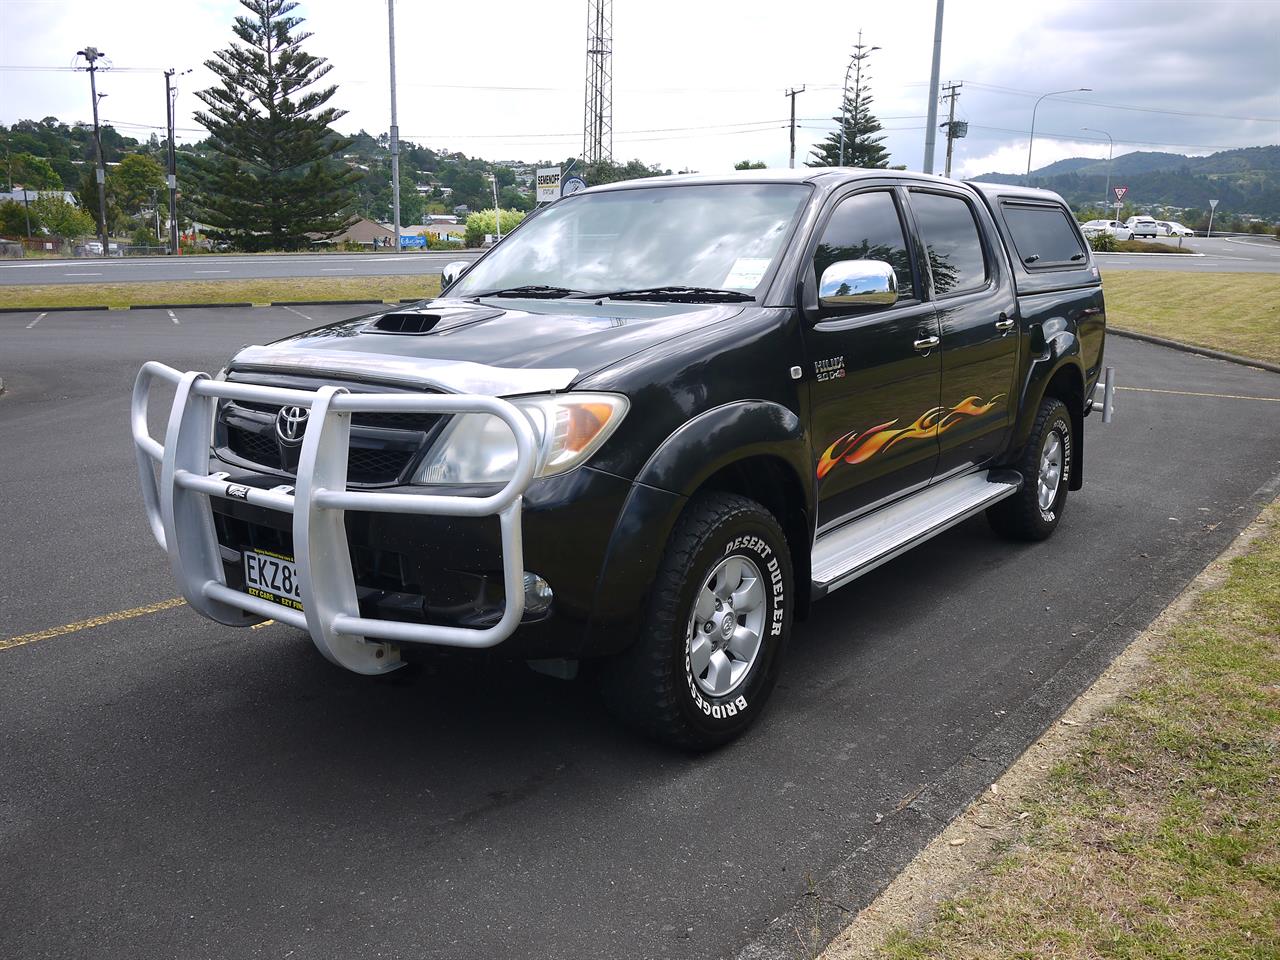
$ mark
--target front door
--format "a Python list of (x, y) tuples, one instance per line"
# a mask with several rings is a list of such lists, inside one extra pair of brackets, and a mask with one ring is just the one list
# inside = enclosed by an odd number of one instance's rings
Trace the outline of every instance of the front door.
[[(992, 459), (1005, 449), (1013, 423), (1017, 400), (1014, 382), (1019, 337), (1016, 330), (1017, 303), (1006, 262), (983, 238), (996, 236), (989, 215), (968, 196), (941, 188), (910, 189), (908, 196), (917, 231), (926, 248), (942, 341), (941, 416), (938, 422), (939, 458), (935, 480), (963, 472)], [(980, 216), (986, 229), (979, 229)]]
[(901, 194), (892, 188), (872, 188), (846, 196), (835, 205), (820, 232), (809, 266), (815, 286), (826, 267), (840, 260), (880, 260), (891, 264), (897, 277), (900, 299), (894, 306), (823, 310), (805, 326), (805, 341), (810, 383), (812, 436), (818, 492), (818, 529), (829, 527), (928, 484), (935, 469), (938, 447), (931, 420), (937, 413), (941, 367), (938, 327), (933, 306), (924, 295), (918, 261), (906, 239)]

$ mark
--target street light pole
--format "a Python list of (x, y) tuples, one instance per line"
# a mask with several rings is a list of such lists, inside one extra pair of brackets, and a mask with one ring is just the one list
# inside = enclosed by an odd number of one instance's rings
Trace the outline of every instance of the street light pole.
[(502, 238), (500, 218), (500, 210), (498, 204), (498, 192), (496, 180), (496, 174), (490, 174), (493, 191), (495, 216), (496, 242), (500, 242)]
[(1114, 144), (1111, 136), (1108, 132), (1095, 128), (1090, 128), (1084, 127), (1082, 131), (1101, 133), (1108, 138), (1109, 146), (1106, 187), (1104, 195), (1104, 206), (1110, 202), (1111, 194), (1111, 179), (1113, 148)]
[(98, 165), (95, 172), (99, 204), (99, 236), (103, 257), (109, 257), (110, 253), (106, 214), (105, 191), (105, 157), (103, 151), (100, 132), (98, 105), (99, 97), (96, 90), (96, 62), (105, 55), (94, 47), (86, 47), (82, 50), (77, 51), (77, 55), (84, 57), (88, 64), (87, 70), (90, 76), (95, 145), (97, 153)]
[(934, 38), (926, 129), (923, 163), (923, 172), (927, 174), (933, 173), (937, 123), (937, 114), (939, 98), (940, 62), (944, 12), (944, 0), (937, 0)]
[(1073, 88), (1075, 89), (1050, 92), (1038, 97), (1033, 108), (1033, 112), (1028, 150), (1026, 176), (1027, 186), (1030, 182), (1029, 180), (1031, 169), (1032, 147), (1034, 142), (1035, 122), (1036, 114), (1040, 102), (1047, 97), (1075, 92), (1092, 92), (1090, 88)]
[(397, 112), (395, 51), (394, 0), (388, 0), (389, 45), (390, 51), (390, 97), (391, 111), (390, 144), (393, 200), (394, 249), (398, 254), (401, 250), (399, 151)]

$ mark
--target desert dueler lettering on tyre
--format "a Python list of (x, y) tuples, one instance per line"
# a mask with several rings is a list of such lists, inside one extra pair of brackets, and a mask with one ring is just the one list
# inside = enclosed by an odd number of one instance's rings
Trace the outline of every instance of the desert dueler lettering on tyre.
[[(274, 619), (306, 631), (324, 658), (354, 673), (381, 675), (446, 648), (487, 649), (552, 673), (598, 682), (606, 706), (631, 728), (685, 750), (708, 750), (740, 736), (761, 715), (777, 684), (793, 629), (815, 601), (967, 518), (984, 512), (994, 530), (1013, 539), (1045, 540), (1063, 521), (1067, 496), (1084, 484), (1085, 420), (1098, 409), (1109, 422), (1115, 377), (1103, 364), (1106, 318), (1100, 271), (1062, 198), (1047, 191), (892, 171), (821, 168), (653, 178), (586, 189), (539, 209), (474, 263), (448, 264), (441, 295), (243, 348), (215, 376), (148, 361), (134, 384), (131, 423), (147, 520), (191, 609), (230, 627)], [(148, 432), (150, 395), (157, 381), (173, 391), (163, 440)], [(266, 661), (280, 653), (246, 630), (243, 642)]]

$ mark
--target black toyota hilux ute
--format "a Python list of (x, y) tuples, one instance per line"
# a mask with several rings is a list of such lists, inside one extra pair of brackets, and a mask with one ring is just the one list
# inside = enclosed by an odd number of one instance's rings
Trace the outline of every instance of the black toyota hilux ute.
[[(1100, 273), (1068, 207), (1052, 192), (881, 170), (828, 169), (668, 177), (596, 187), (542, 208), (474, 264), (450, 264), (441, 296), (240, 350), (216, 376), (146, 363), (134, 388), (133, 433), (148, 518), (190, 606), (215, 621), (241, 627), (270, 618), (305, 629), (326, 658), (357, 673), (383, 674), (430, 647), (492, 648), (567, 676), (588, 660), (612, 710), (648, 734), (691, 749), (709, 748), (741, 733), (762, 710), (781, 669), (789, 633), (817, 599), (981, 510), (1000, 534), (1033, 541), (1051, 536), (1084, 472), (1084, 418), (1097, 409), (1108, 419), (1114, 378), (1102, 375), (1105, 317)], [(175, 390), (163, 439), (150, 436), (146, 408), (156, 380)]]

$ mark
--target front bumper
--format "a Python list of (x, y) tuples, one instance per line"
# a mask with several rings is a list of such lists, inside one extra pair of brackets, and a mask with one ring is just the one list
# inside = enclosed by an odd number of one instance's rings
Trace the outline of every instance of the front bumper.
[[(219, 622), (243, 627), (272, 618), (308, 631), (319, 650), (332, 662), (359, 673), (384, 673), (400, 665), (400, 642), (478, 648), (495, 646), (518, 628), (524, 611), (524, 563), (521, 516), (522, 497), (532, 478), (536, 457), (533, 431), (522, 413), (503, 400), (481, 395), (354, 394), (330, 385), (311, 391), (220, 381), (199, 372), (183, 372), (149, 361), (140, 371), (133, 392), (131, 423), (144, 500), (153, 534), (167, 553), (184, 598), (200, 613)], [(462, 626), (366, 616), (357, 589), (345, 515), (349, 513), (458, 519), (496, 518), (504, 602), (497, 623)], [(361, 492), (347, 490), (347, 464), (352, 412), (486, 413), (504, 420), (515, 436), (518, 454), (514, 477), (497, 492), (478, 495), (444, 495), (412, 490)], [(310, 413), (301, 448), (296, 484), (271, 486), (234, 482), (226, 472), (208, 473), (215, 404), (220, 398), (305, 407)], [(229, 584), (222, 551), (231, 545), (220, 544), (211, 503), (216, 499), (291, 518), (287, 525), (299, 576), (302, 612), (246, 594)], [(163, 445), (150, 436), (147, 416), (151, 385), (157, 377), (176, 389)]]

